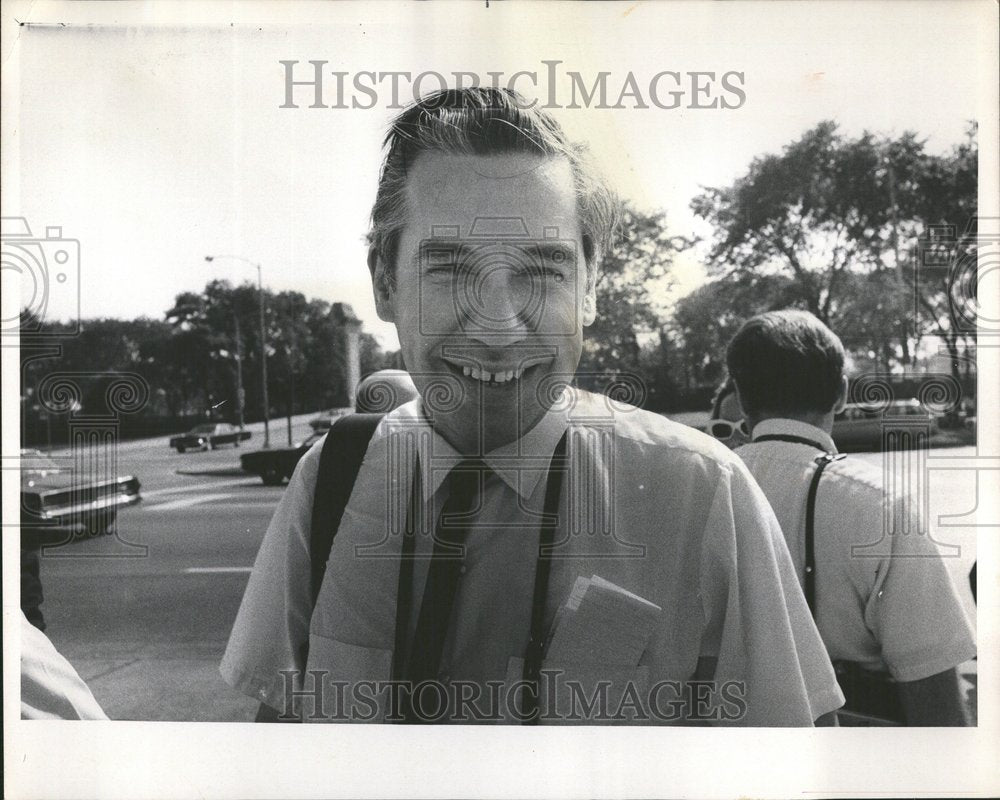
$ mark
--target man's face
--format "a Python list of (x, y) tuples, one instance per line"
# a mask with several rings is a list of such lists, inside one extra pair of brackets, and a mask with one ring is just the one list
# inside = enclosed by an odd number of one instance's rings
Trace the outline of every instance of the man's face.
[[(407, 179), (407, 216), (398, 247), (395, 290), (375, 295), (381, 317), (396, 324), (404, 361), (440, 433), (463, 453), (484, 453), (519, 437), (534, 426), (554, 400), (554, 386), (570, 380), (581, 355), (583, 326), (593, 321), (594, 297), (589, 288), (571, 167), (567, 159), (515, 154), (476, 157), (426, 152), (417, 159)], [(446, 386), (450, 399), (440, 392)]]

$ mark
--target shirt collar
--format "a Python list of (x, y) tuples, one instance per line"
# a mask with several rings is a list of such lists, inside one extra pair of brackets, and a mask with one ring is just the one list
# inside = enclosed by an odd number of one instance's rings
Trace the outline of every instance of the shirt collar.
[(829, 452), (836, 453), (837, 449), (832, 437), (820, 428), (798, 420), (783, 418), (773, 418), (762, 421), (755, 426), (752, 432), (752, 441), (756, 441), (763, 435), (788, 435), (808, 439), (819, 445)]
[[(483, 456), (483, 461), (510, 488), (525, 500), (531, 497), (542, 477), (547, 474), (550, 461), (557, 444), (568, 427), (569, 421), (566, 409), (573, 406), (560, 397), (532, 429), (519, 439), (497, 448)], [(424, 501), (428, 501), (440, 487), (450, 470), (466, 457), (449, 444), (430, 424), (423, 412), (420, 398), (397, 409), (391, 416), (390, 429), (401, 433), (419, 428), (430, 434), (421, 438), (424, 443), (419, 446), (423, 464), (430, 463), (430, 468), (421, 466), (421, 481)]]

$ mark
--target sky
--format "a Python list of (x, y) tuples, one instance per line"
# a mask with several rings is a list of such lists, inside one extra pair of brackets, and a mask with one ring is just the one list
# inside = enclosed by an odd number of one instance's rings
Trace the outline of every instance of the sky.
[[(568, 71), (577, 71), (588, 85), (605, 70), (612, 97), (631, 73), (649, 108), (565, 108), (552, 111), (572, 136), (589, 143), (609, 180), (641, 209), (666, 209), (672, 234), (710, 233), (688, 208), (701, 187), (729, 184), (759, 154), (777, 151), (823, 119), (834, 119), (845, 134), (920, 132), (931, 151), (943, 152), (961, 140), (967, 122), (983, 113), (982, 97), (994, 79), (984, 73), (975, 4), (922, 3), (860, 7), (856, 4), (748, 4), (641, 3), (627, 4), (336, 4), (307, 7), (310, 23), (261, 5), (158, 5), (138, 15), (119, 8), (104, 22), (85, 9), (61, 13), (70, 24), (25, 26), (4, 44), (4, 69), (14, 68), (17, 83), (5, 83), (3, 217), (23, 217), (40, 240), (49, 226), (61, 226), (63, 237), (80, 241), (79, 312), (82, 317), (162, 317), (178, 292), (200, 289), (209, 279), (256, 280), (255, 269), (235, 259), (205, 263), (204, 255), (232, 254), (261, 264), (266, 287), (349, 304), (386, 347), (396, 347), (394, 331), (375, 316), (365, 261), (364, 235), (378, 177), (381, 138), (392, 113), (389, 84), (382, 81), (373, 109), (308, 108), (312, 90), (295, 89), (300, 108), (281, 108), (285, 93), (283, 60), (298, 61), (295, 78), (310, 77), (309, 60), (328, 61), (323, 70), (347, 72), (347, 87), (359, 72), (453, 73), (534, 72), (545, 86), (547, 61), (559, 61), (557, 101), (569, 106)], [(714, 72), (716, 96), (722, 73), (741, 73), (745, 101), (736, 108), (656, 108), (648, 99), (650, 78), (664, 70)], [(46, 312), (53, 319), (76, 314), (76, 272), (60, 285), (50, 281)], [(679, 257), (673, 274), (676, 297), (704, 281), (698, 250)], [(401, 81), (400, 98), (412, 98), (410, 83)], [(326, 78), (325, 94), (336, 94), (333, 76)]]

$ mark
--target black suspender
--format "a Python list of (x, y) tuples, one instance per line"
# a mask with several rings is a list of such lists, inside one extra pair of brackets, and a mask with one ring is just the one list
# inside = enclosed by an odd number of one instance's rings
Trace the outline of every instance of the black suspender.
[(809, 446), (824, 452), (815, 459), (815, 468), (808, 488), (806, 509), (805, 536), (804, 592), (807, 603), (814, 618), (816, 614), (815, 580), (816, 576), (815, 551), (815, 510), (818, 487), (823, 472), (829, 464), (845, 456), (826, 452), (826, 447), (820, 443), (808, 438), (787, 434), (766, 434), (753, 439), (753, 443), (772, 441), (778, 441)]
[(335, 536), (358, 475), (370, 441), (384, 414), (352, 414), (343, 416), (332, 425), (322, 448), (312, 508), (310, 542), (311, 582), (312, 604), (316, 603)]
[(751, 443), (755, 443), (769, 441), (779, 441), (810, 446), (820, 450), (826, 452), (827, 448), (818, 442), (809, 438), (786, 434), (766, 434), (752, 439)]
[(815, 619), (816, 613), (815, 580), (816, 573), (814, 537), (816, 497), (821, 476), (826, 467), (832, 462), (845, 456), (831, 453), (824, 453), (815, 459), (815, 469), (809, 487), (807, 498), (805, 530), (805, 553), (804, 592), (810, 611)]

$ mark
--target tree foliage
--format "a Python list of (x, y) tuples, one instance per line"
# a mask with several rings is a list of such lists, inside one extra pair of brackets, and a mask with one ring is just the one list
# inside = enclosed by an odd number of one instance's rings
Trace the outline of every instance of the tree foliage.
[[(59, 357), (33, 359), (27, 350), (23, 362), (23, 390), (27, 411), (41, 412), (32, 395), (39, 382), (50, 372), (132, 372), (141, 375), (151, 387), (145, 415), (165, 417), (203, 416), (235, 422), (238, 418), (237, 365), (241, 363), (246, 422), (264, 417), (260, 359), (266, 353), (270, 414), (297, 413), (350, 404), (346, 394), (346, 365), (343, 358), (344, 324), (328, 302), (308, 299), (299, 292), (265, 292), (264, 348), (261, 341), (259, 289), (248, 283), (235, 287), (225, 281), (212, 281), (200, 292), (181, 292), (162, 321), (143, 318), (132, 320), (102, 319), (82, 321), (80, 333), (61, 338)], [(362, 374), (381, 367), (386, 358), (374, 337), (361, 333)], [(85, 411), (97, 410), (103, 399), (101, 381), (87, 381), (82, 405)]]
[(621, 226), (612, 246), (604, 257), (595, 284), (597, 315), (593, 324), (585, 329), (584, 352), (580, 367), (581, 372), (611, 375), (622, 372), (639, 372), (643, 338), (658, 331), (663, 324), (664, 312), (656, 303), (656, 298), (669, 284), (669, 273), (675, 253), (680, 249), (680, 239), (669, 234), (665, 214), (661, 212), (643, 213), (627, 205), (623, 210)]
[(755, 157), (746, 173), (728, 187), (708, 188), (692, 201), (692, 210), (713, 225), (707, 260), (712, 277), (723, 287), (747, 286), (747, 276), (786, 278), (778, 298), (768, 306), (791, 305), (807, 309), (839, 331), (849, 346), (887, 366), (911, 362), (915, 344), (923, 334), (935, 334), (947, 342), (959, 338), (948, 320), (948, 275), (921, 270), (918, 242), (942, 224), (963, 228), (975, 214), (977, 154), (974, 125), (970, 125), (966, 140), (944, 156), (927, 153), (924, 141), (911, 131), (893, 139), (866, 132), (854, 139), (841, 135), (833, 122), (822, 122), (779, 153)]

